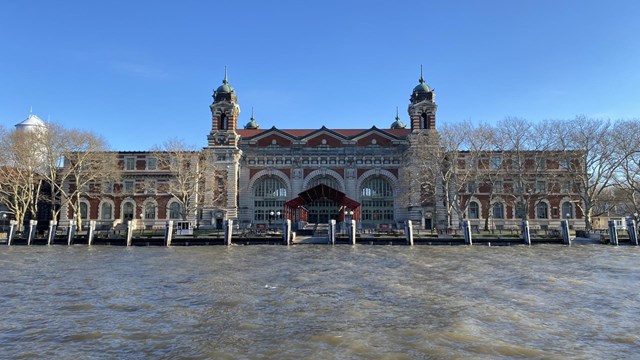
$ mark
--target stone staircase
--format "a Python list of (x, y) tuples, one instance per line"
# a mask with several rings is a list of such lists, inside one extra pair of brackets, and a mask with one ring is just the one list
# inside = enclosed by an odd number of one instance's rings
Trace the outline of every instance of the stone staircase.
[(295, 240), (294, 239), (294, 244), (327, 244), (329, 241), (328, 227), (329, 228), (328, 224), (306, 224), (304, 228), (306, 230), (313, 230), (313, 236), (297, 236)]

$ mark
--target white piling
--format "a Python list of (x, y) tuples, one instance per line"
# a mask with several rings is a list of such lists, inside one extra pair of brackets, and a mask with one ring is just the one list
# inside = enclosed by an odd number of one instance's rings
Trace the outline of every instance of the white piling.
[(529, 226), (529, 222), (527, 220), (523, 220), (522, 223), (523, 240), (525, 245), (531, 245), (530, 230)]
[(335, 240), (336, 234), (335, 229), (336, 231), (336, 220), (332, 219), (329, 222), (329, 243), (333, 245), (335, 245)]
[(231, 219), (227, 219), (225, 223), (224, 232), (224, 240), (226, 245), (231, 245), (232, 243), (233, 224), (233, 220)]
[(631, 219), (628, 219), (627, 224), (627, 230), (632, 245), (638, 246), (639, 244), (638, 245), (637, 229), (635, 220)]
[(411, 220), (407, 220), (405, 223), (405, 235), (407, 242), (410, 246), (413, 246), (414, 244), (413, 231), (412, 221)]
[(465, 243), (467, 245), (472, 245), (472, 237), (470, 221), (468, 220), (464, 220), (463, 223), (463, 231)]
[(95, 231), (96, 221), (94, 220), (90, 220), (89, 223), (89, 228), (87, 236), (87, 243), (89, 246), (93, 245), (94, 235), (95, 237)]
[(571, 245), (571, 241), (569, 233), (569, 229), (568, 220), (567, 221), (566, 219), (561, 221), (561, 232), (563, 240), (563, 244), (567, 245)]
[(284, 242), (287, 246), (291, 245), (291, 221), (290, 219), (286, 219), (283, 224), (283, 238)]
[(50, 220), (49, 225), (49, 230), (47, 242), (47, 245), (52, 245), (54, 241), (57, 229), (57, 222), (54, 220)]
[(128, 220), (127, 223), (127, 229), (126, 242), (126, 246), (130, 246), (132, 245), (133, 227), (133, 222), (130, 220)]
[(68, 246), (73, 245), (73, 241), (74, 239), (77, 226), (77, 224), (75, 220), (70, 220), (68, 235)]
[(7, 234), (7, 245), (10, 246), (13, 244), (13, 239), (17, 225), (17, 221), (15, 220), (11, 220)]
[(36, 233), (37, 223), (37, 221), (35, 220), (30, 220), (29, 225), (29, 229), (27, 243), (28, 246), (32, 245), (32, 243)]
[(349, 234), (351, 242), (352, 245), (356, 245), (356, 221), (352, 219), (349, 225)]
[(171, 247), (173, 228), (173, 222), (174, 221), (170, 220), (166, 222), (165, 233), (165, 243), (167, 247)]
[(618, 246), (618, 238), (616, 225), (614, 220), (609, 220), (608, 223), (608, 229), (610, 237), (610, 244), (616, 246)]

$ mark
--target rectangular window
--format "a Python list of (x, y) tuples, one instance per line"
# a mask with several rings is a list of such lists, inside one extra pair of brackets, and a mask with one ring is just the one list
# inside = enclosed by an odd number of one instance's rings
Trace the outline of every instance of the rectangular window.
[(472, 181), (473, 182), (468, 182), (468, 192), (472, 194), (476, 193), (477, 189), (476, 183)]
[(154, 194), (156, 193), (157, 185), (156, 180), (147, 180), (145, 183), (145, 193), (148, 194)]
[(561, 185), (561, 193), (565, 193), (565, 194), (570, 192), (571, 186), (571, 185), (570, 181), (562, 181), (560, 187)]
[(134, 192), (134, 188), (135, 184), (134, 180), (125, 180), (124, 183), (124, 193), (129, 194), (135, 193)]
[(224, 177), (220, 176), (218, 176), (217, 181), (217, 185), (218, 193), (220, 194), (224, 192), (225, 185), (224, 182)]
[(536, 192), (539, 193), (546, 193), (546, 182), (544, 181), (539, 180), (537, 181), (536, 182)]
[(542, 156), (536, 156), (535, 158), (536, 166), (537, 170), (545, 170), (546, 168), (546, 158)]
[(515, 210), (515, 214), (516, 218), (524, 218), (524, 205), (521, 203), (517, 203), (516, 206)]
[(500, 156), (492, 156), (491, 159), (490, 163), (490, 167), (493, 171), (494, 170), (500, 169), (502, 161), (502, 157)]
[(106, 181), (103, 183), (102, 190), (104, 194), (111, 194), (113, 191), (113, 181)]
[(499, 181), (494, 181), (493, 188), (493, 193), (502, 193), (504, 192), (503, 187), (503, 182), (498, 180)]
[(156, 158), (150, 157), (149, 159), (148, 157), (146, 161), (147, 165), (147, 170), (156, 170), (157, 168), (157, 162)]
[(501, 203), (495, 203), (493, 206), (493, 217), (496, 219), (503, 219), (504, 217), (504, 205)]
[(130, 170), (135, 170), (135, 158), (133, 157), (129, 157), (125, 158), (125, 170), (132, 171)]
[(512, 159), (512, 168), (515, 169), (522, 169), (523, 161), (522, 162), (522, 157), (518, 156), (514, 156)]

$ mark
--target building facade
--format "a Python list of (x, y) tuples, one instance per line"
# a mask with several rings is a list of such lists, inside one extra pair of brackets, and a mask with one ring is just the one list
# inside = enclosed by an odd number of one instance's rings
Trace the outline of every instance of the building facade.
[[(525, 177), (539, 185), (534, 196), (515, 191), (517, 183), (514, 174), (498, 170), (513, 168), (509, 154), (485, 152), (482, 161), (492, 162), (499, 156), (504, 163), (493, 170), (493, 182), (481, 181), (476, 177), (460, 195), (460, 216), (453, 216), (446, 194), (452, 188), (439, 183), (427, 192), (420, 184), (412, 155), (418, 139), (428, 137), (437, 139), (435, 93), (425, 82), (422, 75), (411, 93), (408, 111), (410, 121), (407, 127), (397, 116), (389, 128), (345, 129), (316, 128), (312, 129), (261, 129), (253, 115), (243, 127), (240, 123), (240, 102), (225, 73), (224, 81), (214, 92), (211, 108), (211, 130), (207, 137), (207, 146), (193, 155), (207, 164), (204, 176), (197, 180), (198, 186), (190, 200), (182, 201), (169, 189), (176, 175), (162, 158), (168, 155), (156, 152), (117, 152), (122, 180), (93, 187), (81, 201), (80, 212), (83, 218), (99, 220), (109, 227), (128, 220), (135, 220), (147, 227), (162, 227), (166, 220), (185, 218), (200, 227), (221, 227), (225, 219), (234, 219), (240, 227), (276, 227), (286, 218), (299, 226), (309, 223), (327, 223), (331, 218), (339, 222), (354, 218), (361, 228), (396, 228), (409, 219), (427, 229), (457, 227), (460, 218), (467, 218), (485, 227), (500, 228), (518, 225), (524, 216), (539, 221), (542, 226), (558, 227), (560, 218), (577, 218), (581, 216), (575, 206), (576, 195), (570, 190), (561, 191), (558, 174), (563, 171), (557, 162), (549, 161), (543, 171), (531, 172)], [(63, 222), (73, 217), (73, 210), (65, 209), (61, 216)], [(460, 156), (463, 162), (466, 155), (461, 151)]]

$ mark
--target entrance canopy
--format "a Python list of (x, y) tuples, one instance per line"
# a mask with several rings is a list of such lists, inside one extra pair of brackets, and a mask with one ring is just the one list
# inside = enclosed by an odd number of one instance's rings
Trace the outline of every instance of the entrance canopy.
[(299, 193), (297, 197), (289, 201), (284, 204), (285, 217), (294, 221), (307, 221), (307, 212), (306, 205), (320, 199), (328, 199), (333, 201), (340, 205), (339, 216), (339, 221), (345, 221), (345, 215), (349, 215), (346, 211), (353, 211), (352, 219), (358, 221), (360, 217), (360, 203), (354, 200), (349, 198), (342, 192), (332, 188), (324, 184), (320, 184), (316, 186)]

